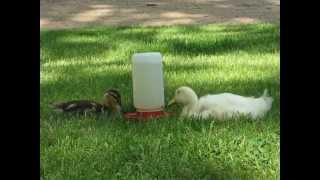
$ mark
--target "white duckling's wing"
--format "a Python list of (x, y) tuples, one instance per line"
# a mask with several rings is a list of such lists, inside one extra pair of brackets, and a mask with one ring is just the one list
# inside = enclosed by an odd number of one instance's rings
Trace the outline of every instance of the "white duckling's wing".
[(226, 108), (231, 106), (235, 103), (234, 102), (230, 96), (230, 94), (229, 94), (223, 93), (225, 94), (208, 95), (204, 96), (199, 99), (199, 103), (200, 111), (211, 109), (211, 108), (219, 106), (220, 107), (226, 107)]
[(238, 113), (242, 113), (247, 114), (251, 112), (252, 110), (252, 105), (254, 105), (254, 98), (249, 98), (230, 93), (221, 93), (223, 94), (209, 95), (200, 98), (199, 101), (199, 109), (200, 113), (204, 111), (208, 111), (212, 113), (213, 114), (221, 116), (226, 116), (230, 117), (235, 114)]

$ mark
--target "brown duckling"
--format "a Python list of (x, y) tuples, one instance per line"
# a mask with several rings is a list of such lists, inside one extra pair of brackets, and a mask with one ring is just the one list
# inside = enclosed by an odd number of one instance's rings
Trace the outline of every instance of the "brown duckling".
[(92, 112), (99, 113), (104, 112), (105, 108), (103, 105), (97, 102), (89, 100), (74, 100), (70, 101), (51, 104), (51, 107), (55, 109), (56, 112), (76, 112), (81, 113), (85, 115), (85, 117), (88, 112)]
[(121, 111), (121, 98), (120, 94), (117, 90), (111, 89), (109, 91), (108, 89), (104, 95), (104, 100), (100, 103), (95, 101), (89, 100), (75, 100), (64, 102), (51, 104), (51, 107), (55, 109), (56, 111), (61, 112), (77, 112), (81, 113), (85, 115), (89, 112), (99, 113), (103, 113), (107, 112), (108, 114), (113, 115), (122, 114)]

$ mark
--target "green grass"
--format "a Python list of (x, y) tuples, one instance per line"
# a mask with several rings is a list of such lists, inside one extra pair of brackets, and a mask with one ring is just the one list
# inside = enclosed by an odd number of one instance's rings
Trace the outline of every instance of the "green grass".
[[(105, 27), (41, 32), (41, 102), (40, 110), (41, 124), (41, 175), (46, 179), (66, 179), (70, 180), (91, 179), (253, 179), (279, 179), (280, 104), (279, 43), (279, 26), (270, 24), (226, 25), (181, 26), (153, 28), (139, 27)], [(191, 86), (200, 96), (210, 93), (230, 92), (246, 96), (260, 96), (266, 87), (270, 93), (275, 99), (271, 112), (260, 121), (252, 121), (244, 118), (238, 121), (217, 122), (212, 119), (207, 121), (197, 121), (188, 119), (180, 120), (175, 117), (142, 123), (127, 122), (121, 119), (110, 120), (106, 117), (80, 117), (54, 114), (48, 106), (48, 102), (86, 98), (100, 100), (105, 89), (112, 87), (120, 89), (123, 99), (125, 112), (134, 110), (132, 99), (131, 57), (134, 52), (160, 51), (164, 57), (165, 102), (172, 97), (176, 88), (183, 85)], [(168, 111), (180, 112), (181, 107), (173, 106)]]

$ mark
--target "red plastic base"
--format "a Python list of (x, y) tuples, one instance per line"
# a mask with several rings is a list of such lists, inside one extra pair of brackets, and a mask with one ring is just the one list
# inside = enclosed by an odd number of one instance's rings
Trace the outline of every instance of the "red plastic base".
[(156, 118), (167, 117), (172, 113), (170, 113), (163, 111), (155, 111), (153, 112), (133, 112), (125, 113), (124, 117), (128, 119), (129, 120), (147, 120), (151, 118)]

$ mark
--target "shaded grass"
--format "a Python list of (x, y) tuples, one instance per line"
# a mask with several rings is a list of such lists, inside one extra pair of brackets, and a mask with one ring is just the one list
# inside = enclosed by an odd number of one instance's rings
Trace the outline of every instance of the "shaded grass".
[[(163, 179), (279, 179), (279, 99), (280, 95), (279, 88), (280, 81), (279, 72), (279, 27), (271, 24), (253, 24), (251, 25), (227, 25), (181, 26), (153, 28), (131, 27), (105, 27), (41, 32), (41, 99), (40, 104), (41, 130), (41, 174), (46, 179)], [(200, 96), (210, 93), (230, 92), (250, 96), (260, 96), (264, 88), (268, 88), (275, 101), (271, 112), (262, 121), (251, 121), (244, 118), (239, 121), (217, 122), (213, 120), (204, 121), (180, 120), (174, 117), (142, 123), (130, 123), (119, 119), (111, 120), (106, 117), (79, 117), (53, 114), (48, 107), (48, 102), (84, 98), (99, 100), (107, 87), (119, 88), (123, 96), (124, 108), (127, 112), (133, 110), (130, 56), (135, 52), (160, 51), (164, 57), (164, 71), (166, 103), (171, 98), (176, 88), (182, 85), (190, 85)], [(174, 106), (167, 110), (180, 112), (181, 107)]]

